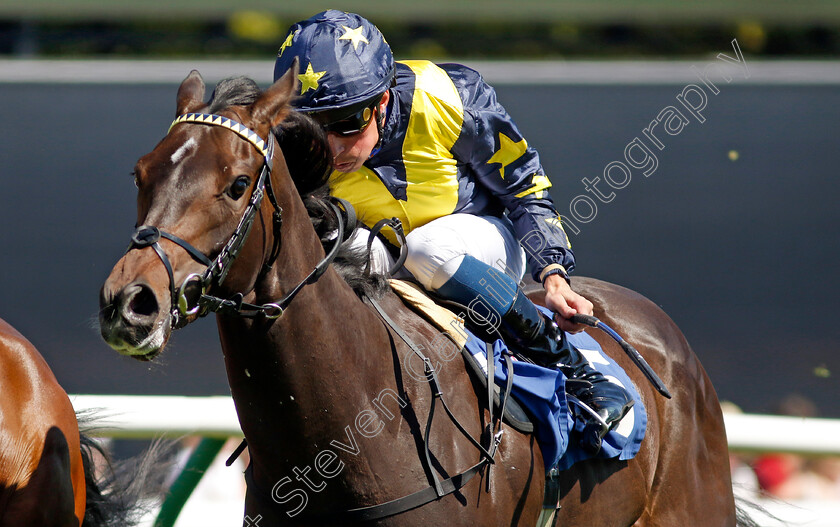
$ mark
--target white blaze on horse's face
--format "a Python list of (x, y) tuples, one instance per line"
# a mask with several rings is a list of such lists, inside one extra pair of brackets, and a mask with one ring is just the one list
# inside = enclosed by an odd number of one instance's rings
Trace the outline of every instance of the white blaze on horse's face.
[(176, 164), (184, 158), (190, 151), (195, 150), (197, 143), (195, 139), (191, 137), (180, 147), (172, 154), (171, 159), (172, 163)]

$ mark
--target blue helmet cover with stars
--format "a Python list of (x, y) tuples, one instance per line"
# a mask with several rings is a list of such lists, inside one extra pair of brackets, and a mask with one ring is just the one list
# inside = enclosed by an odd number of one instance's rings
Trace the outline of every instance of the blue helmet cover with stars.
[(394, 60), (389, 46), (379, 30), (366, 19), (358, 15), (335, 10), (327, 10), (297, 24), (292, 25), (278, 52), (274, 72), (274, 80), (279, 79), (291, 66), (295, 58), (299, 59), (299, 75), (300, 85), (299, 96), (293, 104), (300, 110), (309, 112), (331, 110), (357, 105), (371, 99), (389, 89), (395, 71)]

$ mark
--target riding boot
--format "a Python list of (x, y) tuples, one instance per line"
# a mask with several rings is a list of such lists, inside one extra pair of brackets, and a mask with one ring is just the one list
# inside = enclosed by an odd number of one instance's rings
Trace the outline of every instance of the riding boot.
[(443, 297), (465, 305), (472, 311), (482, 310), (478, 317), (499, 327), (508, 346), (541, 366), (558, 367), (567, 378), (566, 391), (577, 403), (572, 412), (585, 423), (580, 445), (593, 455), (600, 450), (601, 441), (608, 431), (616, 426), (633, 405), (634, 401), (623, 387), (610, 382), (588, 362), (581, 352), (569, 344), (563, 333), (553, 321), (545, 318), (512, 278), (468, 255), (443, 264), (434, 275), (431, 288)]
[(600, 449), (602, 440), (608, 431), (615, 428), (635, 402), (623, 387), (609, 381), (593, 367), (580, 351), (570, 344), (554, 321), (544, 317), (522, 291), (518, 290), (516, 296), (507, 313), (503, 315), (500, 328), (508, 344), (514, 349), (541, 366), (556, 367), (567, 377), (566, 392), (587, 408), (577, 407), (576, 415), (582, 419), (584, 424), (580, 445), (594, 456)]

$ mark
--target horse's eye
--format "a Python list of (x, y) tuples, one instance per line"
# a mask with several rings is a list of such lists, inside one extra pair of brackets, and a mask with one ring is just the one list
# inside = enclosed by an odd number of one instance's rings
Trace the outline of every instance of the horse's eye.
[(238, 200), (246, 191), (250, 185), (250, 179), (246, 176), (239, 176), (232, 184), (229, 191), (229, 194), (233, 199)]

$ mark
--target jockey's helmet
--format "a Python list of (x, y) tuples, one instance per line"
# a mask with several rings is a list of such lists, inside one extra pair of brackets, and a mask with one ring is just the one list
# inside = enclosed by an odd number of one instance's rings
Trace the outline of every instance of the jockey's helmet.
[(394, 81), (395, 65), (391, 50), (381, 33), (372, 23), (358, 15), (335, 10), (328, 10), (291, 26), (287, 36), (279, 49), (274, 70), (274, 80), (279, 79), (291, 66), (295, 58), (299, 59), (299, 96), (293, 103), (296, 108), (308, 114), (328, 130), (343, 134), (351, 134), (364, 129), (371, 120), (373, 109)]

